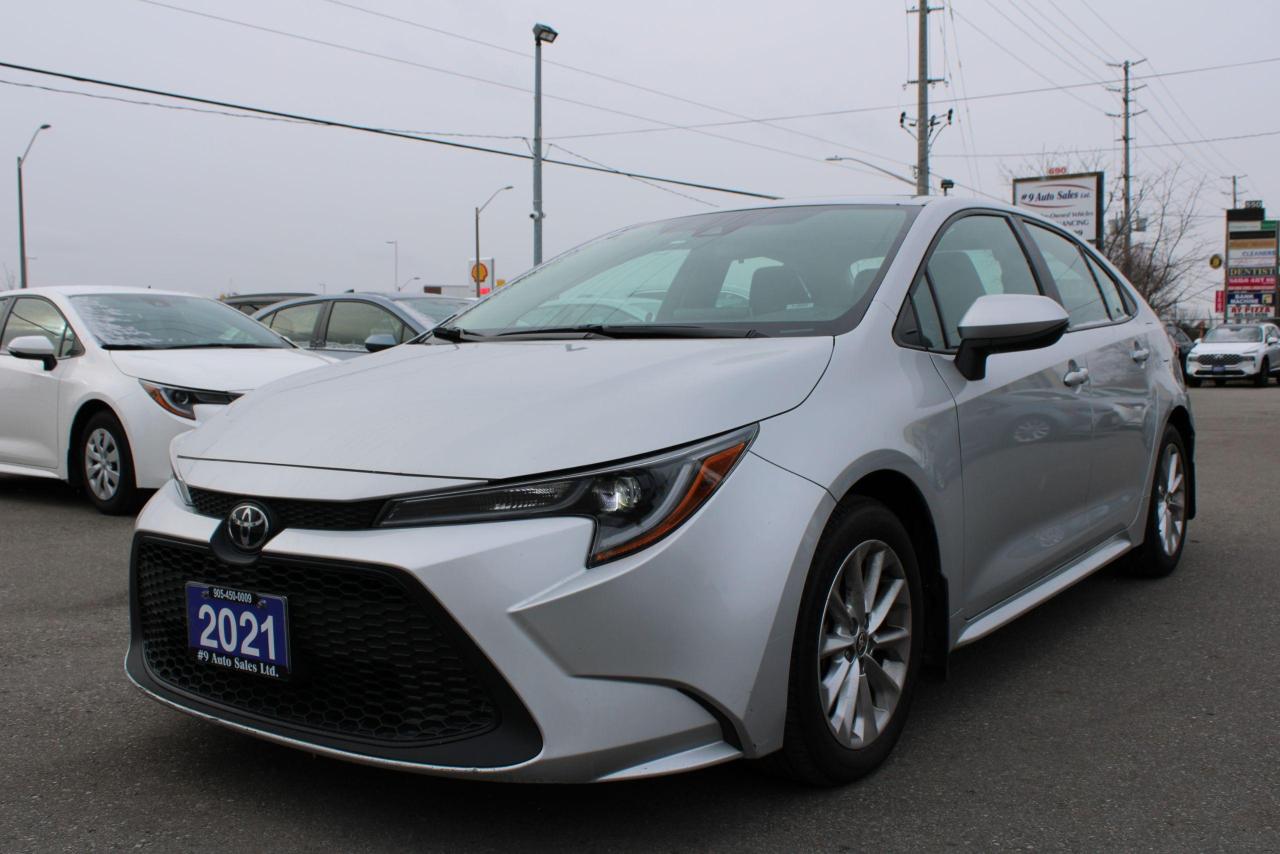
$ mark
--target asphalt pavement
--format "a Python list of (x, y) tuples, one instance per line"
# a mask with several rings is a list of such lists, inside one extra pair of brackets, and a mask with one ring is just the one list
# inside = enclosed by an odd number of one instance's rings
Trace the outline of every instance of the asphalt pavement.
[(318, 758), (222, 730), (161, 707), (130, 686), (121, 669), (128, 631), (127, 565), (131, 520), (101, 517), (61, 484), (0, 476), (0, 851), (157, 850), (161, 851), (642, 850), (878, 851), (969, 850), (1280, 851), (1280, 574), (1275, 534), (1280, 506), (1280, 387), (1195, 390), (1201, 510), (1177, 574), (1162, 581), (1138, 581), (1106, 570), (954, 657), (947, 680), (922, 683), (904, 737), (885, 767), (858, 784), (830, 791), (799, 788), (736, 763), (676, 777), (598, 786), (535, 786), (451, 781), (379, 770)]

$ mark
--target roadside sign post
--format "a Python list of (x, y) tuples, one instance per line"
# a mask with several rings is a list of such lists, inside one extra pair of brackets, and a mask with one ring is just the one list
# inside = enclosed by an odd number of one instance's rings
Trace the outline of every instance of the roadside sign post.
[(1266, 220), (1265, 209), (1259, 204), (1246, 203), (1246, 207), (1227, 210), (1226, 218), (1226, 260), (1223, 286), (1222, 311), (1224, 323), (1273, 316), (1277, 291), (1277, 235), (1276, 220)]

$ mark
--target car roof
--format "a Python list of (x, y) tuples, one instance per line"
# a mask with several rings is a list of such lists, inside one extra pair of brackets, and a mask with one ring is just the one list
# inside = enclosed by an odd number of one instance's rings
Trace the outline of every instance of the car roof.
[(349, 301), (373, 302), (391, 311), (403, 320), (411, 320), (415, 327), (423, 326), (422, 320), (407, 306), (401, 306), (386, 293), (370, 292), (349, 292), (351, 293), (315, 295), (284, 300), (272, 303), (254, 312), (251, 317), (258, 319), (263, 315), (298, 305), (313, 303)]
[(86, 295), (148, 294), (153, 295), (186, 296), (208, 299), (213, 298), (187, 292), (146, 288), (106, 286), (43, 286), (24, 289), (14, 289), (6, 291), (0, 291), (0, 296), (5, 296), (28, 293), (34, 295), (52, 295), (68, 297)]

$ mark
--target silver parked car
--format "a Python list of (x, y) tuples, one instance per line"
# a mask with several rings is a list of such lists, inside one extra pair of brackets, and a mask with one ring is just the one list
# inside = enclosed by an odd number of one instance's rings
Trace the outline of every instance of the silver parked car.
[(133, 550), (131, 678), (155, 699), (209, 721), (318, 754), (424, 773), (511, 780), (612, 781), (689, 770), (742, 757), (769, 760), (799, 779), (824, 785), (849, 781), (877, 767), (902, 733), (920, 671), (1118, 559), (1139, 576), (1165, 576), (1177, 566), (1194, 509), (1193, 420), (1172, 346), (1158, 319), (1107, 261), (1068, 233), (1013, 208), (952, 198), (790, 204), (693, 216), (624, 229), (556, 258), (416, 342), (267, 386), (173, 444), (174, 479), (139, 516)]

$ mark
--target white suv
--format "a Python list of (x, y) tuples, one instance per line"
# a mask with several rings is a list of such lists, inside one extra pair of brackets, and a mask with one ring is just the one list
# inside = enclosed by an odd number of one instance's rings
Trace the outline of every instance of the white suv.
[(1264, 386), (1272, 376), (1280, 383), (1280, 328), (1271, 323), (1221, 325), (1211, 330), (1195, 344), (1187, 357), (1186, 371), (1187, 383), (1198, 388), (1204, 379), (1211, 379), (1219, 386), (1225, 385), (1229, 379), (1250, 378), (1256, 386)]

